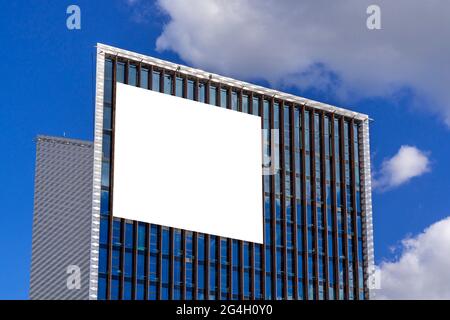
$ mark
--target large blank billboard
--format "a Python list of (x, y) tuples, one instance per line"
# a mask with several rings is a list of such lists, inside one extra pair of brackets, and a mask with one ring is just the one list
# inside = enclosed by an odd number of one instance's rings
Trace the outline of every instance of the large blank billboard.
[(257, 243), (263, 243), (262, 174), (262, 154), (261, 121), (260, 117), (226, 109), (157, 92), (117, 83), (115, 123), (114, 156), (113, 216)]

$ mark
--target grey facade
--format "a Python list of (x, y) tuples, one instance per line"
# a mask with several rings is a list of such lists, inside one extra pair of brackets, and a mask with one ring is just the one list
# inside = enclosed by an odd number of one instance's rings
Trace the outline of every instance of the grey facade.
[[(89, 277), (91, 233), (93, 164), (93, 146), (91, 142), (61, 138), (38, 136), (36, 146), (35, 190), (30, 287), (29, 299), (88, 299), (89, 291)], [(67, 280), (69, 276), (67, 269), (71, 264), (80, 267), (80, 289), (68, 289)]]

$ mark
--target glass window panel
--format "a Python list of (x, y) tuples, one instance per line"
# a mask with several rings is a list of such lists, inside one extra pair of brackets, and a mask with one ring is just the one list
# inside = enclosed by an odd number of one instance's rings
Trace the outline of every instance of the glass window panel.
[(116, 80), (117, 82), (124, 83), (125, 81), (125, 64), (123, 62), (119, 62), (117, 63), (116, 72)]
[(271, 279), (270, 275), (266, 275), (265, 284), (265, 298), (268, 299), (272, 299), (272, 290)]
[(116, 245), (121, 245), (121, 225), (120, 220), (116, 220), (116, 218), (113, 222), (113, 244)]
[(227, 89), (225, 88), (221, 88), (220, 93), (220, 103), (221, 107), (225, 108), (229, 107), (226, 105), (228, 104), (227, 101)]
[(205, 240), (204, 235), (198, 235), (198, 259), (202, 261), (204, 260), (205, 256)]
[(199, 263), (198, 266), (198, 286), (200, 289), (204, 289), (205, 285), (205, 270), (204, 263)]
[(117, 278), (113, 278), (111, 281), (111, 290), (110, 292), (111, 296), (111, 300), (118, 300), (119, 298), (119, 280)]
[(209, 247), (210, 260), (213, 261), (217, 260), (216, 259), (216, 237), (214, 236), (210, 236)]
[(145, 297), (144, 292), (145, 291), (144, 282), (140, 281), (137, 282), (136, 295), (136, 299), (139, 300), (144, 300)]
[(260, 114), (259, 107), (260, 109), (260, 105), (259, 98), (258, 97), (253, 97), (252, 106), (252, 114), (254, 115), (258, 115)]
[(137, 69), (135, 65), (129, 65), (128, 76), (128, 83), (129, 85), (136, 86), (137, 82)]
[(145, 249), (146, 245), (146, 228), (145, 224), (140, 222), (138, 225), (138, 249)]
[(150, 236), (150, 251), (154, 253), (156, 253), (158, 250), (158, 227), (155, 225), (151, 225)]
[(162, 252), (163, 254), (168, 255), (169, 253), (169, 231), (168, 229), (163, 227), (162, 232)]
[(133, 232), (133, 224), (129, 223), (126, 223), (125, 236), (125, 246), (128, 248), (132, 248), (133, 246), (134, 239)]
[(239, 257), (239, 244), (237, 240), (232, 240), (232, 256), (233, 262), (232, 260), (233, 266), (237, 266), (238, 265)]
[(143, 277), (145, 274), (145, 256), (143, 253), (139, 253), (137, 257), (137, 273), (138, 277)]
[(152, 77), (152, 89), (159, 92), (160, 90), (160, 72), (154, 71)]
[(101, 183), (102, 187), (109, 187), (110, 175), (110, 163), (108, 162), (102, 162), (102, 176)]
[(132, 271), (133, 261), (132, 252), (127, 250), (125, 253), (124, 260), (125, 258), (124, 265), (125, 270), (124, 271), (126, 276), (130, 276), (132, 275)]
[(167, 257), (163, 257), (162, 262), (161, 271), (162, 277), (161, 275), (162, 282), (167, 283), (168, 283), (169, 279), (169, 261)]
[(198, 100), (201, 102), (205, 102), (206, 98), (206, 85), (203, 83), (199, 83), (198, 88)]
[(237, 92), (233, 91), (232, 90), (231, 105), (232, 103), (231, 108), (233, 110), (238, 110), (238, 96)]
[(248, 95), (244, 94), (242, 96), (242, 112), (247, 113), (248, 113), (249, 107), (249, 99)]
[(215, 86), (211, 85), (210, 84), (209, 93), (209, 104), (215, 105), (217, 104), (217, 100), (216, 96), (217, 88)]
[(176, 96), (181, 97), (183, 96), (183, 78), (177, 77), (176, 80)]
[(187, 87), (187, 98), (191, 100), (195, 99), (194, 98), (194, 81), (192, 80), (188, 80)]
[(174, 255), (178, 256), (182, 255), (182, 242), (181, 231), (179, 230), (175, 230), (174, 233)]
[(173, 83), (173, 76), (169, 74), (164, 74), (164, 93), (169, 94), (173, 94), (173, 87), (172, 89)]
[(108, 235), (109, 223), (108, 218), (104, 217), (102, 217), (100, 223), (100, 243), (103, 244), (108, 244)]
[(149, 286), (149, 300), (156, 300), (157, 296), (157, 287), (156, 283), (151, 283)]
[(215, 290), (216, 284), (216, 270), (215, 266), (210, 266), (209, 269), (209, 282), (210, 290)]
[(103, 134), (102, 145), (102, 155), (104, 160), (106, 160), (110, 159), (111, 151), (111, 136), (109, 133), (105, 133)]
[(112, 253), (111, 264), (112, 270), (112, 274), (116, 275), (119, 274), (120, 270), (120, 250), (118, 249), (113, 249)]
[(106, 282), (106, 278), (104, 275), (100, 275), (99, 277), (98, 284), (98, 292), (97, 296), (99, 300), (105, 300), (107, 296), (106, 287), (107, 287)]
[(108, 258), (107, 255), (107, 248), (103, 247), (101, 247), (99, 253), (99, 272), (104, 273), (108, 272), (107, 271)]
[(104, 102), (107, 103), (111, 103), (112, 101), (112, 84), (113, 68), (113, 64), (111, 60), (107, 59), (105, 63), (105, 79), (104, 98)]
[(140, 87), (143, 88), (148, 89), (148, 69), (146, 68), (141, 68), (140, 77)]
[(104, 113), (103, 118), (103, 128), (106, 129), (111, 129), (112, 127), (111, 109), (111, 105), (105, 103), (103, 113)]

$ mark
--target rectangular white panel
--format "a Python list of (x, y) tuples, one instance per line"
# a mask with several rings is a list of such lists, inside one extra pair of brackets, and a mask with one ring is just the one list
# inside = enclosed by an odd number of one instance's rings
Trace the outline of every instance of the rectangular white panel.
[(115, 126), (113, 206), (113, 216), (258, 243), (263, 243), (261, 119), (257, 116), (246, 114), (148, 90), (117, 83)]

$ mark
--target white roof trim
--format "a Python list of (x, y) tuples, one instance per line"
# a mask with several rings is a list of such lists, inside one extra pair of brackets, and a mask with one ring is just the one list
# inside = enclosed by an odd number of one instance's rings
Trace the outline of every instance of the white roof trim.
[(212, 73), (186, 66), (177, 64), (156, 58), (140, 54), (130, 51), (99, 43), (97, 45), (100, 54), (105, 53), (157, 66), (184, 74), (197, 77), (199, 78), (208, 79), (234, 87), (262, 94), (268, 96), (275, 96), (280, 99), (299, 104), (305, 104), (310, 107), (329, 112), (364, 121), (369, 119), (368, 115), (352, 111), (342, 108), (297, 96), (272, 89), (267, 88), (242, 81), (237, 80)]

